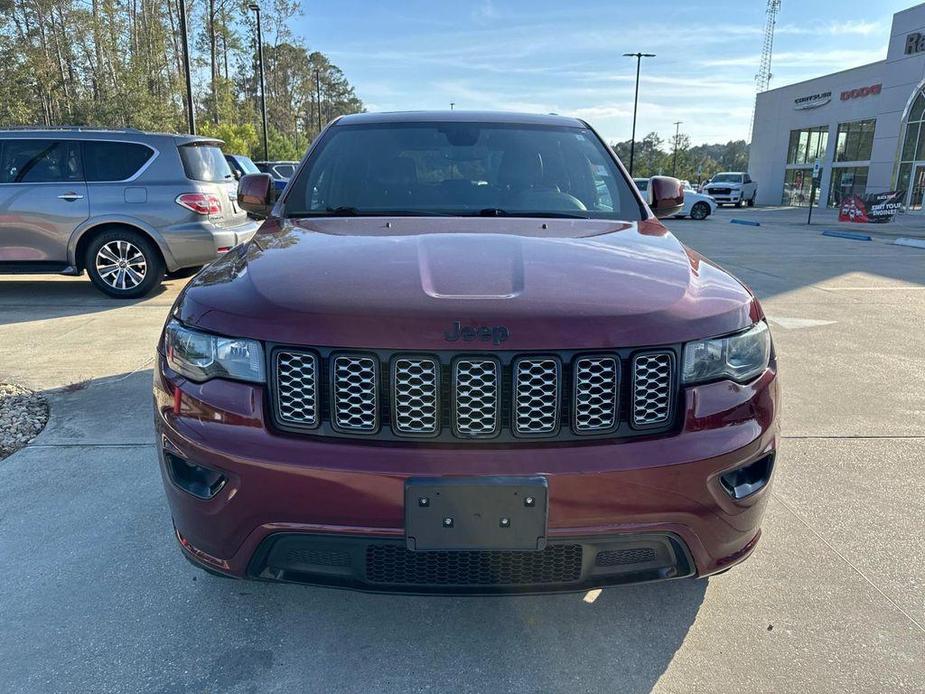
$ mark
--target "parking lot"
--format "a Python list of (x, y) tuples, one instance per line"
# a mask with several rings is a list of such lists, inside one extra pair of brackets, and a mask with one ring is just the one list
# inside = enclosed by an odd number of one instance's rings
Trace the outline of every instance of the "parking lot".
[[(681, 239), (739, 276), (760, 295), (774, 332), (784, 387), (783, 441), (772, 499), (758, 551), (744, 565), (708, 581), (685, 580), (573, 595), (481, 598), (386, 596), (218, 579), (189, 566), (176, 546), (156, 464), (150, 394), (152, 353), (164, 317), (185, 280), (172, 280), (146, 301), (120, 303), (101, 296), (83, 278), (0, 277), (0, 378), (46, 392), (52, 409), (48, 426), (32, 444), (0, 463), (0, 690), (7, 691), (479, 691), (762, 691), (925, 691), (925, 475), (925, 250), (891, 245), (885, 236), (866, 241), (828, 238), (776, 212), (722, 210), (704, 222), (673, 220), (668, 225)], [(764, 221), (760, 227), (729, 224), (732, 216)]]

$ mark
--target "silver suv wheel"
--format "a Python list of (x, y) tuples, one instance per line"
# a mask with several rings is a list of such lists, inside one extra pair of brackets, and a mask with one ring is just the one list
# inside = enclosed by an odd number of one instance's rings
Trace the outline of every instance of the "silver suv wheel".
[(102, 245), (96, 254), (95, 265), (100, 278), (107, 284), (115, 289), (124, 291), (133, 289), (143, 282), (147, 273), (147, 261), (142, 251), (131, 242), (124, 240), (115, 240)]

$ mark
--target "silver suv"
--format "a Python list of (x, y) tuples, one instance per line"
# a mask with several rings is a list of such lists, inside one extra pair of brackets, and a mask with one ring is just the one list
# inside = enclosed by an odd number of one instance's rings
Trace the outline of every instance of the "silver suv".
[(237, 183), (220, 149), (221, 141), (188, 135), (156, 134), (132, 130), (115, 131), (64, 128), (37, 130), (0, 130), (0, 273), (54, 273), (80, 275), (85, 269), (94, 285), (109, 296), (132, 299), (147, 294), (160, 283), (166, 271), (174, 273), (203, 265), (253, 236), (258, 224), (236, 205)]

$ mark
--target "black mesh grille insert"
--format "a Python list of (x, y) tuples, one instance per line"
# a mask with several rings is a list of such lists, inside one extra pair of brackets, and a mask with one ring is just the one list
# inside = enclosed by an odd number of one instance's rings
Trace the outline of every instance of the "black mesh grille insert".
[(347, 552), (335, 550), (323, 549), (300, 548), (296, 549), (290, 549), (284, 553), (284, 558), (287, 565), (294, 565), (299, 564), (319, 566), (344, 567), (351, 566), (350, 556)]
[(600, 567), (606, 567), (636, 564), (655, 560), (657, 556), (656, 550), (650, 547), (642, 547), (638, 548), (616, 550), (599, 552), (596, 557), (595, 564)]
[(580, 580), (582, 564), (582, 545), (552, 545), (541, 551), (533, 552), (491, 551), (413, 552), (401, 545), (378, 544), (368, 546), (366, 553), (366, 578), (370, 583), (400, 585), (520, 585), (569, 583)]

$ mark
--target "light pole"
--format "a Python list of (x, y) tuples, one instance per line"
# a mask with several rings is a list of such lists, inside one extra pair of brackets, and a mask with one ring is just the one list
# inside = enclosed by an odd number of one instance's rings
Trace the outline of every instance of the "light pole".
[(269, 161), (268, 150), (268, 132), (264, 74), (263, 46), (260, 7), (258, 3), (249, 3), (248, 8), (255, 12), (258, 46), (259, 78), (260, 86), (263, 138), (264, 161)]
[(183, 53), (183, 62), (186, 85), (186, 96), (188, 120), (188, 126), (190, 134), (196, 135), (195, 113), (193, 101), (187, 29), (186, 0), (179, 0), (179, 15)]
[(679, 140), (679, 126), (684, 122), (678, 121), (674, 123), (676, 126), (676, 133), (674, 141), (673, 163), (672, 170), (672, 176), (676, 176), (677, 159)]
[(320, 73), (319, 69), (315, 67), (314, 73), (316, 90), (317, 112), (317, 124), (319, 132), (320, 133), (322, 129), (322, 111)]
[(632, 129), (630, 159), (629, 171), (631, 178), (633, 174), (634, 160), (635, 136), (638, 102), (641, 61), (642, 57), (655, 57), (655, 54), (638, 52), (634, 53), (625, 53), (623, 57), (635, 57), (637, 61), (636, 79), (635, 86), (635, 94)]
[(454, 110), (455, 104), (455, 102), (450, 102), (450, 109), (451, 111)]

